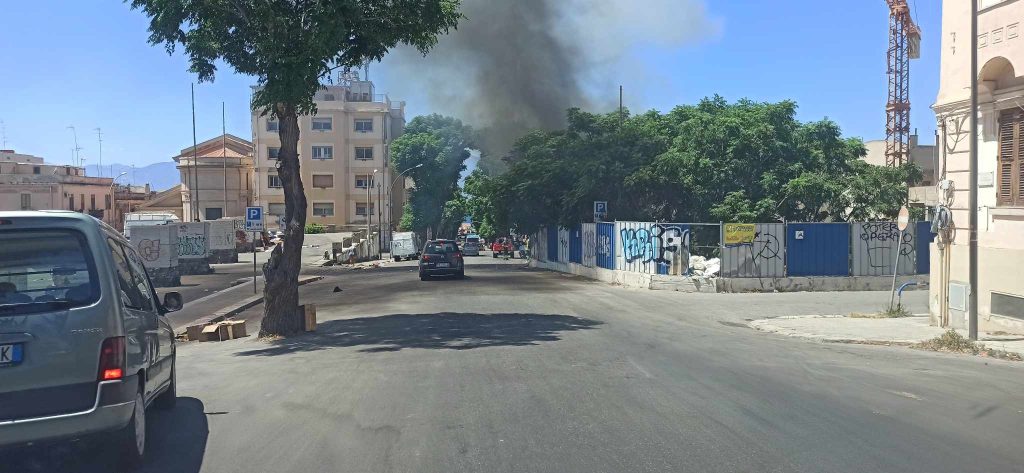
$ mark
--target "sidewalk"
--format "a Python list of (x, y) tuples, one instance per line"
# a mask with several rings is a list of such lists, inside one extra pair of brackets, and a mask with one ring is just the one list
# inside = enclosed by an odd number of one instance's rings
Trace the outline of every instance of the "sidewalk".
[[(838, 315), (826, 315), (824, 316), (789, 316), (751, 321), (749, 325), (757, 330), (789, 336), (825, 342), (909, 345), (936, 338), (948, 330), (930, 325), (929, 316), (918, 316), (898, 318), (855, 318)], [(989, 348), (1024, 354), (1024, 335), (994, 335), (986, 333), (979, 333), (979, 342)], [(966, 336), (966, 331), (957, 330), (962, 335)]]

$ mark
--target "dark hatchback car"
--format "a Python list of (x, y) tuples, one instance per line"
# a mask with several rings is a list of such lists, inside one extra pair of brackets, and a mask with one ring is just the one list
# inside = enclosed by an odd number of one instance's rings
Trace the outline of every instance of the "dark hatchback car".
[(459, 279), (464, 278), (464, 261), (462, 253), (455, 240), (431, 240), (426, 243), (419, 262), (419, 278), (424, 281), (433, 276), (453, 276)]

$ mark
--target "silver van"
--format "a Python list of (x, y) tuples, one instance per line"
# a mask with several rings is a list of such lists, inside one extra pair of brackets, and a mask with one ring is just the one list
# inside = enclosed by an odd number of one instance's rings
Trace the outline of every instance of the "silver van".
[(182, 308), (181, 295), (171, 292), (159, 301), (146, 272), (142, 259), (116, 230), (89, 215), (66, 211), (0, 212), (0, 449), (14, 450), (24, 445), (102, 434), (112, 436), (113, 453), (128, 467), (140, 465), (145, 451), (146, 408), (152, 405), (169, 408), (175, 404), (175, 341), (173, 331), (163, 314)]

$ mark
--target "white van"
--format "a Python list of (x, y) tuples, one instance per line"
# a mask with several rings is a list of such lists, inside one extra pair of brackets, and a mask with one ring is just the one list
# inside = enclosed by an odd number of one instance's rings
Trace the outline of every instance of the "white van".
[(169, 212), (133, 212), (125, 215), (123, 235), (124, 234), (125, 238), (130, 239), (130, 231), (132, 227), (139, 226), (149, 226), (173, 224), (180, 223), (180, 219), (174, 214)]
[(403, 232), (394, 234), (391, 244), (391, 255), (395, 262), (400, 261), (404, 258), (409, 260), (418, 258), (420, 254), (421, 248), (420, 241), (417, 234), (413, 232)]

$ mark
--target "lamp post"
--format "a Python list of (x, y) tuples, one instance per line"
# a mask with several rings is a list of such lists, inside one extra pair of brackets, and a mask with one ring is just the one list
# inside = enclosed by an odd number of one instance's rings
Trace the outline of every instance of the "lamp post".
[[(116, 180), (128, 174), (127, 172), (122, 172), (117, 176), (113, 178), (110, 186), (111, 204), (111, 209), (116, 219), (117, 213), (116, 200), (116, 196), (113, 190)], [(123, 227), (122, 232), (123, 234)]]
[(376, 175), (379, 171), (378, 169), (374, 169), (372, 175), (368, 176), (364, 183), (367, 191), (367, 202), (364, 211), (367, 221), (367, 228), (366, 239), (369, 240), (371, 234), (372, 216), (371, 210), (369, 206), (372, 204), (371, 199), (372, 182), (376, 180)]
[(414, 169), (421, 168), (425, 164), (420, 163), (399, 173), (389, 186), (387, 190), (387, 199), (389, 223), (388, 227), (389, 233), (389, 241), (393, 240), (393, 226), (391, 220), (393, 214), (391, 206), (392, 204), (392, 191), (393, 187), (404, 174)]

